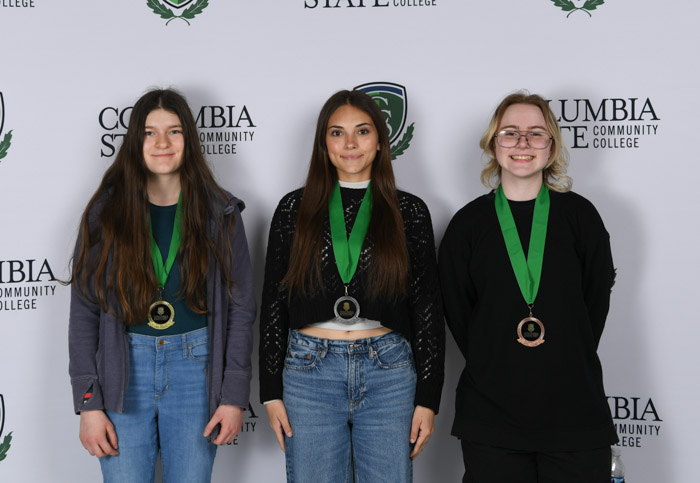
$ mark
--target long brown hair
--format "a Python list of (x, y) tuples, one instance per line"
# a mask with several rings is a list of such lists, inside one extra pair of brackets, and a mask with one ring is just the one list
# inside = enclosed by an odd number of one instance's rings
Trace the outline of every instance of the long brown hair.
[(328, 207), (330, 195), (338, 179), (337, 171), (330, 161), (326, 144), (326, 133), (330, 117), (341, 106), (348, 105), (358, 108), (370, 116), (378, 133), (379, 149), (372, 164), (370, 185), (373, 197), (373, 205), (367, 237), (373, 244), (373, 258), (369, 274), (369, 286), (366, 293), (373, 298), (381, 294), (391, 297), (396, 297), (406, 292), (409, 266), (407, 248), (393, 172), (386, 120), (374, 100), (363, 92), (343, 90), (330, 97), (323, 106), (318, 118), (314, 143), (308, 174), (297, 216), (289, 267), (282, 283), (291, 292), (296, 289), (303, 294), (324, 291), (321, 274), (321, 249), (324, 227), (328, 219)]
[(482, 185), (496, 190), (501, 180), (501, 168), (496, 158), (495, 151), (495, 135), (507, 108), (515, 104), (526, 104), (538, 107), (545, 118), (546, 126), (553, 139), (549, 159), (547, 164), (543, 171), (543, 180), (547, 187), (556, 191), (565, 192), (571, 189), (573, 181), (566, 173), (568, 166), (568, 153), (564, 145), (560, 127), (547, 101), (542, 97), (536, 94), (532, 94), (524, 90), (509, 95), (502, 100), (496, 109), (485, 132), (480, 141), (480, 146), (489, 159), (481, 174)]
[[(232, 230), (234, 219), (231, 215), (228, 227), (218, 226), (219, 240), (212, 240), (208, 223), (211, 204), (219, 198), (221, 204), (228, 202), (227, 194), (218, 186), (202, 154), (194, 118), (184, 97), (173, 89), (147, 91), (134, 105), (124, 140), (114, 161), (105, 173), (100, 185), (86, 207), (81, 221), (77, 252), (71, 280), (80, 295), (92, 300), (90, 286), (102, 310), (115, 314), (127, 325), (137, 325), (143, 323), (158, 288), (150, 253), (149, 206), (147, 191), (148, 170), (143, 155), (145, 124), (148, 114), (157, 109), (163, 109), (177, 115), (181, 123), (185, 145), (180, 173), (182, 208), (182, 244), (178, 254), (181, 271), (180, 293), (184, 293), (188, 306), (196, 313), (206, 313), (205, 284), (211, 252), (221, 264), (224, 256), (230, 257), (231, 247), (227, 234)], [(223, 273), (230, 290), (230, 281), (224, 269)], [(219, 246), (225, 247), (222, 254)]]

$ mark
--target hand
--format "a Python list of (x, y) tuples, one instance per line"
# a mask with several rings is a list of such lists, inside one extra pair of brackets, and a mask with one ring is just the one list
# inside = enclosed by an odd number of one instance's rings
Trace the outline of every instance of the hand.
[(293, 435), (291, 426), (289, 422), (285, 406), (282, 400), (278, 400), (269, 403), (265, 406), (267, 410), (270, 425), (275, 433), (280, 447), (283, 452), (285, 451), (284, 436), (291, 437)]
[(424, 450), (434, 430), (434, 420), (435, 414), (433, 410), (422, 406), (416, 406), (413, 416), (410, 435), (410, 443), (415, 443), (414, 448), (410, 455), (411, 459), (413, 459)]
[(110, 455), (114, 456), (118, 455), (117, 436), (113, 425), (106, 414), (103, 410), (80, 411), (80, 430), (79, 437), (83, 446), (90, 454), (99, 458)]
[(231, 444), (235, 439), (242, 427), (244, 409), (238, 406), (226, 405), (220, 405), (216, 410), (214, 414), (204, 430), (203, 436), (208, 437), (219, 423), (220, 425), (220, 432), (216, 439), (212, 442), (217, 445)]

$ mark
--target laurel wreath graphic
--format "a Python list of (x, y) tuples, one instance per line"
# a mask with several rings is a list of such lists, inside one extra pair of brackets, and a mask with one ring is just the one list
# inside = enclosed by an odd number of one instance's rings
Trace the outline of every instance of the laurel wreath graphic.
[(410, 124), (405, 133), (398, 142), (398, 143), (391, 147), (391, 159), (394, 160), (399, 156), (403, 154), (406, 149), (410, 146), (410, 141), (412, 140), (414, 127), (414, 123)]
[(208, 6), (209, 0), (198, 0), (193, 4), (185, 9), (181, 15), (176, 15), (170, 8), (156, 0), (147, 0), (147, 5), (151, 10), (162, 18), (167, 19), (166, 26), (174, 19), (180, 19), (184, 21), (189, 25), (191, 24), (187, 19), (192, 20)]
[(580, 7), (576, 7), (574, 3), (570, 0), (551, 0), (555, 6), (560, 7), (564, 11), (568, 11), (567, 18), (576, 11), (582, 11), (589, 15), (589, 17), (592, 17), (590, 11), (597, 9), (597, 7), (604, 4), (604, 0), (588, 0)]
[(0, 141), (0, 160), (4, 158), (6, 155), (9, 148), (11, 144), (12, 135), (12, 131), (9, 131), (4, 137), (2, 141), (1, 143)]
[(12, 432), (11, 432), (6, 435), (6, 436), (3, 441), (0, 445), (0, 462), (4, 460), (8, 451), (9, 450), (11, 445), (10, 445), (12, 438)]

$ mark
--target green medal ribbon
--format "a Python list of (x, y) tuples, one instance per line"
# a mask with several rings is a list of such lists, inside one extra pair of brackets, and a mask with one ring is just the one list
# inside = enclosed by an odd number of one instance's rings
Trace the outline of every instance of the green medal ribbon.
[(349, 284), (356, 270), (363, 242), (365, 238), (371, 216), (372, 204), (372, 196), (370, 186), (368, 185), (349, 238), (347, 236), (340, 186), (337, 182), (335, 188), (330, 197), (329, 208), (329, 216), (333, 248), (337, 266), (342, 280), (345, 285)]
[(531, 309), (537, 294), (541, 277), (550, 203), (549, 190), (543, 182), (535, 202), (527, 261), (525, 257), (513, 216), (501, 185), (496, 189), (495, 206), (497, 215), (512, 267), (522, 294), (527, 304)]
[(150, 250), (157, 281), (160, 289), (164, 288), (166, 282), (182, 242), (181, 207), (181, 193), (178, 201), (173, 225), (173, 229), (167, 259), (164, 263), (160, 250), (154, 237), (150, 217), (149, 218)]

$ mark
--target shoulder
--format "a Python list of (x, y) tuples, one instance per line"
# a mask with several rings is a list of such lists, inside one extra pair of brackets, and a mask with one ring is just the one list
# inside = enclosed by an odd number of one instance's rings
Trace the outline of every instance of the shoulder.
[(495, 197), (494, 192), (489, 192), (474, 199), (457, 211), (450, 221), (450, 225), (465, 222), (473, 223), (476, 220), (495, 213), (495, 206), (494, 201)]
[(397, 190), (398, 204), (399, 202), (399, 209), (404, 217), (407, 215), (425, 215), (429, 216), (429, 209), (423, 200), (417, 196), (401, 190)]
[(550, 191), (551, 206), (563, 212), (564, 216), (573, 217), (582, 222), (593, 222), (602, 224), (602, 220), (598, 212), (593, 203), (581, 195), (572, 191), (564, 192)]

